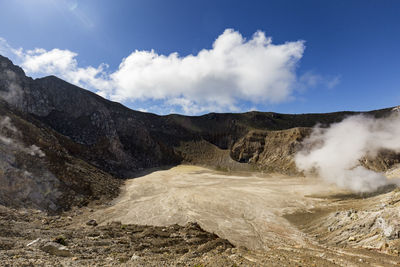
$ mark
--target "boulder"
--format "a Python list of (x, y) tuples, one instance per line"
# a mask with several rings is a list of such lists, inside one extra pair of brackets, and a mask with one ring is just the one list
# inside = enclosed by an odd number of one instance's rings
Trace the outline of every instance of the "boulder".
[(73, 255), (72, 254), (69, 249), (65, 246), (55, 242), (45, 242), (40, 248), (41, 250), (46, 252), (52, 255), (65, 257), (69, 257)]

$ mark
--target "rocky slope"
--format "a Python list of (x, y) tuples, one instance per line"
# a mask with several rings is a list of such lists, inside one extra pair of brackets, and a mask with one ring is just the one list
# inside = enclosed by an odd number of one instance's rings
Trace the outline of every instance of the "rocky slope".
[[(90, 215), (89, 211), (76, 210), (62, 215), (48, 216), (42, 212), (35, 210), (13, 210), (0, 205), (0, 260), (2, 266), (154, 266), (201, 266), (208, 263), (216, 263), (220, 266), (235, 266), (235, 262), (228, 257), (233, 254), (231, 250), (233, 246), (226, 240), (220, 238), (214, 234), (205, 232), (195, 223), (190, 223), (185, 226), (174, 225), (167, 227), (141, 226), (135, 225), (125, 225), (115, 222), (103, 226), (89, 225), (80, 225), (76, 223), (77, 219)], [(241, 262), (249, 262), (242, 258)], [(240, 259), (236, 260), (240, 264)]]
[(43, 209), (54, 212), (76, 205), (80, 206), (86, 204), (90, 201), (102, 199), (110, 199), (118, 195), (121, 182), (102, 170), (98, 169), (82, 160), (71, 155), (68, 150), (76, 145), (67, 138), (42, 125), (32, 118), (27, 119), (26, 116), (10, 108), (6, 103), (0, 102), (0, 186), (1, 190), (0, 199), (0, 204), (17, 207), (31, 207)]
[[(3, 120), (7, 120), (16, 127), (16, 132), (2, 125), (3, 136), (22, 144), (12, 148), (4, 139), (0, 142), (2, 156), (0, 179), (4, 193), (0, 199), (0, 204), (15, 205), (30, 203), (34, 206), (55, 210), (68, 207), (67, 203), (85, 203), (88, 198), (98, 198), (102, 195), (109, 197), (115, 195), (118, 181), (113, 178), (132, 177), (138, 171), (148, 168), (179, 164), (183, 162), (209, 166), (227, 170), (262, 170), (292, 174), (297, 172), (293, 162), (293, 155), (300, 147), (300, 143), (309, 133), (311, 127), (318, 123), (325, 125), (342, 120), (355, 112), (341, 112), (325, 114), (302, 114), (296, 115), (265, 112), (251, 112), (240, 114), (218, 114), (212, 113), (195, 117), (176, 115), (161, 116), (131, 110), (118, 103), (109, 101), (91, 92), (68, 83), (54, 76), (37, 79), (28, 78), (23, 70), (4, 57), (0, 56), (0, 109)], [(380, 170), (384, 170), (399, 162), (398, 155), (383, 154), (379, 161), (366, 159), (365, 164)], [(368, 113), (377, 117), (386, 116), (392, 109), (384, 109)], [(16, 191), (25, 192), (16, 199), (11, 197)], [(32, 147), (38, 151), (31, 153), (25, 152)], [(74, 201), (66, 200), (70, 196)]]
[(339, 194), (331, 196), (332, 200), (337, 203), (335, 207), (331, 207), (324, 209), (317, 208), (306, 213), (296, 213), (287, 215), (287, 219), (307, 234), (316, 238), (319, 243), (325, 245), (333, 247), (341, 247), (362, 248), (377, 251), (382, 251), (392, 255), (400, 256), (400, 218), (399, 214), (400, 202), (400, 195), (399, 190), (388, 187), (380, 192), (363, 196), (348, 194)]
[(240, 162), (247, 162), (252, 164), (259, 170), (270, 172), (275, 172), (287, 174), (297, 174), (294, 158), (295, 153), (301, 149), (301, 141), (311, 133), (311, 128), (301, 128), (297, 127), (286, 130), (276, 131), (251, 131), (233, 145), (231, 152), (232, 158)]

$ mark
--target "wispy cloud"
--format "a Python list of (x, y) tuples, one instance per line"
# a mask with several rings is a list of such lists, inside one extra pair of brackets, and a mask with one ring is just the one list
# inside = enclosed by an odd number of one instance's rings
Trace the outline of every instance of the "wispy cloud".
[(318, 74), (312, 71), (308, 71), (299, 77), (298, 82), (299, 82), (298, 87), (301, 91), (301, 89), (306, 89), (320, 87), (331, 89), (338, 85), (339, 84), (341, 80), (341, 76), (334, 76), (328, 75), (326, 76)]
[(305, 49), (304, 41), (287, 42), (282, 44), (273, 44), (271, 38), (266, 36), (264, 32), (258, 31), (250, 39), (246, 39), (238, 32), (227, 28), (214, 42), (211, 49), (204, 49), (194, 55), (180, 56), (177, 52), (166, 55), (159, 54), (154, 51), (135, 51), (123, 59), (117, 70), (110, 72), (108, 67), (105, 63), (98, 66), (80, 67), (77, 60), (77, 53), (68, 50), (54, 49), (49, 51), (38, 48), (32, 50), (14, 49), (8, 46), (5, 41), (2, 46), (16, 57), (18, 62), (28, 74), (36, 76), (53, 74), (80, 86), (88, 88), (107, 98), (120, 102), (161, 101), (167, 110), (178, 108), (187, 114), (195, 114), (211, 111), (239, 111), (240, 102), (245, 101), (254, 105), (260, 104), (279, 103), (292, 99), (294, 91), (300, 84), (310, 87), (322, 84), (327, 87), (333, 87), (339, 82), (339, 78), (330, 79), (313, 73), (307, 73), (299, 78), (296, 73), (296, 69)]

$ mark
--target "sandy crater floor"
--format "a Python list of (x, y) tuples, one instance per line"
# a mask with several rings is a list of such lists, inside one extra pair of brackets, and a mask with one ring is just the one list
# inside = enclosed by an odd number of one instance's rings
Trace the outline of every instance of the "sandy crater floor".
[[(400, 266), (400, 189), (393, 188), (367, 195), (354, 194), (340, 190), (313, 178), (291, 177), (258, 173), (223, 173), (199, 167), (182, 165), (167, 170), (155, 171), (137, 178), (126, 181), (120, 196), (111, 203), (100, 203), (72, 210), (56, 216), (50, 216), (40, 211), (24, 210), (19, 211), (0, 206), (0, 262), (7, 266), (232, 266)], [(67, 242), (67, 248), (71, 251), (72, 257), (56, 257), (42, 250), (40, 246), (26, 246), (36, 239), (46, 242), (60, 236)], [(94, 219), (101, 225), (97, 226), (86, 224)], [(200, 226), (189, 222), (199, 222)], [(200, 228), (217, 234), (205, 232)]]
[[(181, 165), (168, 170), (156, 171), (144, 176), (127, 181), (122, 193), (112, 206), (104, 210), (97, 211), (93, 216), (99, 223), (105, 223), (113, 221), (120, 221), (125, 224), (135, 224), (164, 226), (175, 224), (184, 225), (188, 222), (198, 222), (202, 228), (229, 240), (235, 245), (244, 246), (250, 249), (262, 250), (283, 245), (288, 246), (305, 245), (305, 235), (285, 219), (284, 215), (308, 211), (317, 208), (324, 208), (330, 206), (332, 202), (320, 196), (332, 194), (338, 190), (313, 178), (289, 177), (278, 175), (265, 175), (261, 173), (223, 173), (200, 167), (194, 166)], [(311, 197), (317, 192), (319, 197)]]

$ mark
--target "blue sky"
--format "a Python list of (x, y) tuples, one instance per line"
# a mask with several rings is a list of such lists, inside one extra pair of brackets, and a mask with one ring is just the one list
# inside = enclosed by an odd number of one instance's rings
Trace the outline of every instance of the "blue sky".
[[(0, 52), (22, 66), (29, 75), (37, 77), (53, 74), (133, 108), (162, 114), (171, 113), (201, 114), (213, 111), (224, 112), (239, 112), (253, 109), (286, 113), (328, 112), (342, 110), (368, 110), (400, 105), (400, 1), (379, 0), (373, 1), (302, 1), (294, 0), (264, 1), (152, 0), (116, 1), (96, 0), (74, 1), (61, 0), (13, 1), (0, 0)], [(213, 44), (217, 39), (219, 44)]]

